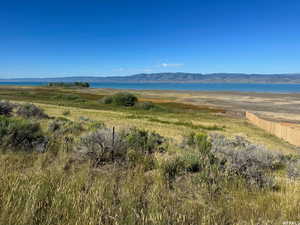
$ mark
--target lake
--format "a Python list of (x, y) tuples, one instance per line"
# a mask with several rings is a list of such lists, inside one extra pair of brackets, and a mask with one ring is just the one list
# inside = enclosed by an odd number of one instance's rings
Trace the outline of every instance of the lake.
[[(262, 92), (285, 93), (300, 93), (300, 84), (266, 84), (230, 83), (183, 83), (185, 84), (177, 83), (90, 83), (92, 88), (104, 88), (123, 89), (146, 90), (175, 90), (206, 91), (229, 91), (252, 92)], [(5, 85), (28, 86), (36, 86), (47, 85), (47, 83), (35, 82), (0, 82), (0, 85)]]

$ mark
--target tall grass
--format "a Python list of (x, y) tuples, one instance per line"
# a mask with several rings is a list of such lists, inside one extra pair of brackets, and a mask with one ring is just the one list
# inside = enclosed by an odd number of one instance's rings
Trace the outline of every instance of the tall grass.
[[(164, 179), (155, 171), (149, 174), (137, 169), (123, 170), (117, 167), (112, 167), (95, 172), (86, 164), (82, 165), (75, 170), (63, 170), (61, 166), (51, 167), (42, 169), (37, 167), (37, 161), (41, 160), (38, 156), (32, 166), (21, 159), (18, 166), (22, 163), (27, 172), (23, 173), (13, 166), (1, 163), (1, 171), (6, 171), (0, 175), (0, 224), (12, 225), (33, 224), (71, 224), (161, 224), (263, 224), (268, 221), (272, 224), (281, 224), (285, 221), (296, 221), (300, 219), (300, 195), (295, 186), (288, 184), (284, 184), (283, 189), (277, 192), (263, 191), (259, 189), (248, 190), (242, 181), (236, 181), (232, 183), (224, 183), (220, 194), (214, 199), (208, 198), (209, 190), (198, 181), (196, 176), (186, 176), (174, 183), (172, 190), (165, 184)], [(11, 155), (1, 155), (1, 161), (10, 159)], [(19, 155), (20, 159), (27, 156)]]
[(207, 135), (195, 135), (189, 145), (197, 148), (185, 149), (178, 152), (169, 150), (156, 156), (157, 160), (162, 162), (161, 157), (171, 163), (165, 164), (161, 163), (150, 170), (144, 170), (144, 161), (139, 161), (133, 168), (111, 162), (95, 168), (91, 161), (83, 161), (75, 155), (65, 150), (68, 145), (58, 138), (48, 148), (48, 152), (42, 154), (21, 152), (4, 152), (0, 154), (0, 224), (10, 225), (15, 224), (21, 225), (29, 224), (33, 225), (56, 224), (147, 224), (151, 225), (162, 224), (269, 224), (281, 224), (285, 221), (296, 221), (300, 219), (300, 196), (299, 185), (296, 181), (288, 180), (283, 175), (278, 177), (277, 181), (280, 188), (275, 190), (253, 186), (249, 189), (249, 184), (241, 177), (237, 176), (233, 179), (210, 165), (216, 165), (209, 150), (210, 146), (206, 144), (208, 139)]
[[(300, 221), (300, 185), (297, 179), (299, 172), (299, 159), (292, 159), (293, 165), (288, 170), (293, 179), (288, 179), (286, 165), (279, 166), (277, 161), (280, 157), (270, 155), (268, 151), (241, 139), (228, 140), (222, 137), (217, 138), (210, 144), (209, 139), (213, 137), (205, 134), (192, 133), (182, 145), (169, 141), (155, 133), (140, 129), (131, 129), (115, 134), (111, 130), (105, 135), (98, 131), (105, 128), (104, 124), (84, 118), (74, 122), (61, 118), (52, 119), (49, 116), (45, 124), (42, 134), (50, 136), (44, 154), (33, 151), (13, 151), (9, 145), (3, 145), (3, 150), (0, 154), (0, 225), (58, 225), (65, 224), (92, 225), (133, 224), (158, 225), (201, 224), (205, 225), (222, 224), (282, 224), (286, 221)], [(105, 153), (111, 146), (116, 147), (116, 135), (124, 135), (126, 147), (123, 157), (111, 157), (96, 164), (93, 161), (92, 148), (99, 154), (100, 147), (107, 142)], [(273, 176), (278, 188), (274, 189), (249, 182), (249, 178), (253, 179), (252, 172), (256, 175)], [(189, 127), (195, 130), (223, 130), (219, 127), (203, 126), (199, 127), (195, 124), (178, 121), (177, 127)], [(81, 157), (76, 150), (86, 142), (90, 144), (84, 146), (88, 155), (87, 159)], [(147, 121), (161, 124), (168, 124), (173, 122), (156, 118), (156, 121), (148, 121), (156, 113), (151, 111), (151, 117), (145, 117)], [(14, 117), (5, 118), (11, 125), (14, 120), (22, 120)], [(89, 100), (81, 104), (100, 104)], [(22, 123), (30, 124), (30, 119), (25, 119)], [(137, 116), (144, 116), (135, 111)], [(96, 138), (99, 142), (92, 142)]]

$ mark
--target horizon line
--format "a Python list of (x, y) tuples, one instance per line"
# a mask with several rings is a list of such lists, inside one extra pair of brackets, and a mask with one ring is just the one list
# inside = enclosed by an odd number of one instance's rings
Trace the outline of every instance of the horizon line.
[[(128, 77), (138, 75), (144, 75), (165, 74), (184, 74), (205, 75), (216, 75), (220, 74), (235, 75), (259, 75), (263, 76), (278, 75), (300, 75), (300, 72), (288, 73), (254, 73), (230, 72), (216, 72), (210, 73), (190, 72), (155, 72), (151, 73), (143, 72), (145, 73), (140, 73), (125, 75), (76, 75), (75, 73), (70, 75), (66, 74), (59, 75), (51, 74), (46, 75), (46, 77), (29, 77), (32, 76), (37, 76), (33, 74), (27, 75), (13, 75), (14, 76), (19, 76), (21, 77), (7, 78), (0, 78), (0, 80), (6, 80), (25, 79), (49, 79), (70, 78), (103, 78), (124, 77)], [(55, 77), (50, 77), (53, 75)], [(11, 75), (7, 75), (7, 76), (11, 76)]]

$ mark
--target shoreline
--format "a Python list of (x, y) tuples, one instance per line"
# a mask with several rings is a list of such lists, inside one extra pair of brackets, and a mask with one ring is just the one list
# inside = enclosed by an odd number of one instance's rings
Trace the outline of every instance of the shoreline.
[[(65, 90), (69, 92), (75, 92), (100, 95), (108, 95), (117, 92), (131, 92), (137, 95), (145, 101), (165, 101), (201, 106), (205, 106), (223, 109), (229, 111), (242, 112), (246, 112), (246, 111), (254, 113), (264, 118), (275, 121), (280, 121), (296, 123), (300, 123), (300, 93), (273, 93), (230, 91), (218, 91), (172, 90), (138, 90), (126, 89), (104, 88), (66, 88)], [(49, 89), (49, 87), (41, 86), (24, 86), (0, 85), (0, 89), (14, 89), (14, 88), (27, 90), (28, 89)]]
[[(246, 91), (238, 90), (202, 90), (180, 89), (157, 89), (129, 88), (123, 88), (101, 87), (94, 87), (92, 86), (87, 89), (94, 90), (94, 89), (99, 90), (104, 90), (121, 91), (142, 92), (164, 92), (171, 93), (169, 92), (190, 93), (214, 93), (223, 94), (221, 93), (230, 94), (237, 94), (246, 95), (244, 94), (253, 95), (289, 95), (300, 96), (300, 88), (298, 92), (293, 91), (289, 92), (283, 91), (282, 92), (278, 91), (279, 92), (267, 91), (252, 91), (244, 90)], [(45, 88), (49, 87), (45, 85), (24, 85), (23, 83), (19, 85), (15, 84), (8, 84), (8, 85), (0, 82), (0, 88), (4, 87), (5, 88)], [(238, 83), (226, 83), (229, 84), (240, 84)], [(70, 88), (76, 90), (81, 88)], [(296, 85), (300, 85), (300, 83), (298, 84), (294, 84)], [(120, 83), (115, 83), (118, 84), (122, 84)], [(147, 83), (142, 83), (145, 84), (149, 84)], [(174, 83), (170, 83), (168, 84), (172, 84)], [(215, 83), (211, 83), (209, 84), (213, 84)], [(124, 84), (126, 83), (121, 83)], [(187, 84), (189, 83), (184, 83)]]

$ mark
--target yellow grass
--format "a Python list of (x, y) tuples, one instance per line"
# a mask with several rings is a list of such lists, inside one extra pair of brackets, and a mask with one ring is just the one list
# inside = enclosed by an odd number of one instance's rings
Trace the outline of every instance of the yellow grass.
[[(36, 104), (45, 109), (47, 114), (58, 117), (63, 115), (61, 114), (67, 110), (71, 111), (71, 115), (66, 117), (77, 122), (80, 117), (86, 117), (95, 120), (105, 122), (110, 127), (122, 128), (135, 126), (146, 129), (152, 130), (157, 132), (164, 136), (172, 138), (178, 141), (180, 141), (183, 135), (193, 131), (190, 127), (179, 126), (172, 124), (163, 124), (146, 120), (142, 118), (127, 119), (129, 118), (127, 117), (135, 114), (130, 112), (125, 112), (102, 110), (84, 109), (51, 105), (43, 104)], [(231, 118), (220, 116), (211, 116), (204, 114), (202, 116), (192, 117), (190, 115), (180, 114), (171, 116), (167, 114), (162, 114), (155, 118), (167, 121), (190, 121), (194, 124), (226, 126), (225, 127), (224, 131), (217, 131), (229, 136), (240, 135), (244, 136), (256, 143), (264, 145), (271, 150), (286, 154), (299, 154), (299, 152), (296, 148), (282, 140), (250, 124), (244, 119)]]
[[(225, 182), (221, 189), (222, 194), (212, 197), (210, 191), (202, 184), (197, 182), (197, 175), (187, 175), (176, 180), (172, 188), (168, 187), (158, 169), (146, 173), (139, 168), (129, 170), (113, 165), (98, 169), (91, 168), (88, 162), (79, 162), (71, 167), (67, 167), (74, 156), (64, 151), (63, 146), (58, 146), (59, 152), (48, 152), (43, 154), (18, 152), (0, 153), (0, 224), (7, 225), (69, 225), (88, 225), (137, 224), (154, 225), (201, 224), (205, 225), (226, 224), (246, 225), (251, 224), (282, 224), (287, 221), (300, 221), (300, 183), (287, 179), (286, 171), (280, 171), (275, 175), (279, 185), (279, 190), (248, 189), (241, 180)], [(188, 126), (176, 125), (176, 122), (191, 122), (195, 125), (210, 125), (224, 126), (225, 130), (212, 132), (219, 132), (228, 136), (239, 135), (245, 136), (254, 142), (262, 144), (272, 151), (276, 151), (286, 154), (299, 154), (296, 148), (273, 136), (251, 125), (244, 119), (224, 117), (211, 112), (187, 113), (182, 112), (174, 113), (163, 112), (153, 115), (151, 111), (142, 113), (123, 110), (106, 110), (86, 109), (34, 103), (44, 109), (46, 113), (52, 117), (61, 117), (65, 111), (71, 111), (70, 115), (64, 117), (74, 121), (79, 121), (81, 117), (103, 122), (109, 127), (115, 127), (119, 129), (133, 126), (154, 131), (179, 143), (183, 135), (196, 130)], [(41, 124), (44, 129), (48, 126), (49, 120), (41, 120)], [(166, 155), (158, 155), (157, 159), (162, 160)], [(163, 123), (149, 120), (154, 117)], [(175, 144), (173, 152), (177, 151)]]

